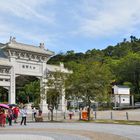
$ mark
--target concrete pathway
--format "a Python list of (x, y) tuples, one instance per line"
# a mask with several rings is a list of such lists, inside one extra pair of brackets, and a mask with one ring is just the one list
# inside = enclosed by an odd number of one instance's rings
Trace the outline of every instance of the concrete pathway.
[[(8, 126), (5, 128), (0, 128), (0, 138), (6, 134), (8, 134), (8, 136), (17, 134), (27, 135), (27, 137), (32, 135), (43, 136), (49, 137), (55, 140), (88, 140), (92, 137), (87, 137), (90, 136), (90, 134), (98, 132), (96, 133), (99, 134), (103, 134), (103, 133), (107, 135), (112, 134), (119, 136), (126, 137), (124, 138), (129, 138), (132, 140), (140, 140), (140, 126), (128, 125), (111, 124), (107, 124), (89, 123), (28, 123), (27, 126), (22, 126), (18, 124), (14, 124), (14, 126)], [(82, 132), (85, 133), (85, 138), (82, 134)], [(100, 140), (106, 140), (104, 136), (104, 138)], [(67, 129), (67, 131), (68, 132), (69, 130), (69, 133), (65, 133)], [(85, 132), (90, 132), (86, 134)], [(79, 130), (79, 134), (78, 132)], [(15, 138), (14, 140), (16, 140)], [(114, 138), (113, 140), (115, 140)], [(61, 130), (63, 131), (60, 131)]]

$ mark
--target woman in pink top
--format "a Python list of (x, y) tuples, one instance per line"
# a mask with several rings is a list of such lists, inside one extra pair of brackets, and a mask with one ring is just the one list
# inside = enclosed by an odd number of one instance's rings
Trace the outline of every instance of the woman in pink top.
[(6, 121), (6, 116), (4, 108), (2, 111), (1, 118), (2, 119), (1, 124), (2, 127), (5, 127)]
[(0, 106), (0, 126), (2, 126), (2, 108)]

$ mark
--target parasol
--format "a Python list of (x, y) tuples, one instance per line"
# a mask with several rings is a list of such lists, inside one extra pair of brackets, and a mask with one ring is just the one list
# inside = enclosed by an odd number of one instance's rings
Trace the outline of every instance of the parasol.
[(8, 105), (4, 104), (0, 104), (0, 107), (3, 108), (8, 109), (10, 107)]
[(18, 105), (15, 104), (8, 104), (9, 107), (14, 107)]

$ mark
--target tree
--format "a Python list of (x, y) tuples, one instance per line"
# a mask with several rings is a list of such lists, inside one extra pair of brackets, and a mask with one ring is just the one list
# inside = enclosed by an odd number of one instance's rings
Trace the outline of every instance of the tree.
[(47, 83), (47, 101), (49, 105), (49, 108), (51, 112), (51, 121), (53, 121), (53, 109), (56, 108), (57, 110), (58, 106), (58, 102), (60, 98), (62, 95), (62, 91), (64, 87), (65, 82), (66, 74), (59, 71), (55, 71), (57, 72), (52, 72), (48, 73), (47, 77), (48, 79), (46, 85)]
[(8, 90), (3, 87), (0, 87), (0, 102), (8, 103)]
[(111, 74), (108, 67), (101, 63), (93, 63), (89, 62), (91, 63), (81, 64), (77, 65), (77, 67), (73, 72), (73, 74), (69, 75), (69, 77), (67, 81), (67, 92), (70, 98), (71, 97), (78, 97), (82, 99), (89, 107), (88, 114), (88, 121), (90, 118), (90, 113), (91, 101), (107, 101), (108, 99), (108, 92), (110, 88)]
[(114, 51), (114, 47), (112, 46), (108, 46), (107, 48), (103, 50), (103, 51), (106, 57), (107, 56), (111, 56), (109, 57), (113, 56)]
[(25, 103), (33, 102), (33, 103), (37, 105), (38, 103), (39, 105), (40, 99), (40, 82), (38, 79), (37, 81), (29, 82), (31, 83), (27, 84), (21, 89), (17, 92), (17, 96), (19, 101)]
[(27, 98), (29, 101), (27, 102), (34, 102), (34, 104), (38, 104), (40, 100), (40, 81), (38, 80), (36, 81), (34, 81), (30, 83), (25, 85), (24, 88), (25, 93), (26, 91)]
[(75, 55), (74, 50), (69, 50), (71, 51), (67, 51), (66, 54), (67, 55)]
[(114, 69), (115, 74), (119, 83), (130, 82), (132, 86), (131, 90), (132, 92), (140, 95), (140, 55), (135, 53), (129, 53), (127, 56), (121, 59), (120, 60), (119, 62)]

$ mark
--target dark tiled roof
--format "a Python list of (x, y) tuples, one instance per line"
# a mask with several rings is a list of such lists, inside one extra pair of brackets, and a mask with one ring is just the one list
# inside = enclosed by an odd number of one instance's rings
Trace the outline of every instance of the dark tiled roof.
[(121, 88), (130, 88), (130, 87), (123, 85), (113, 85), (118, 87)]

